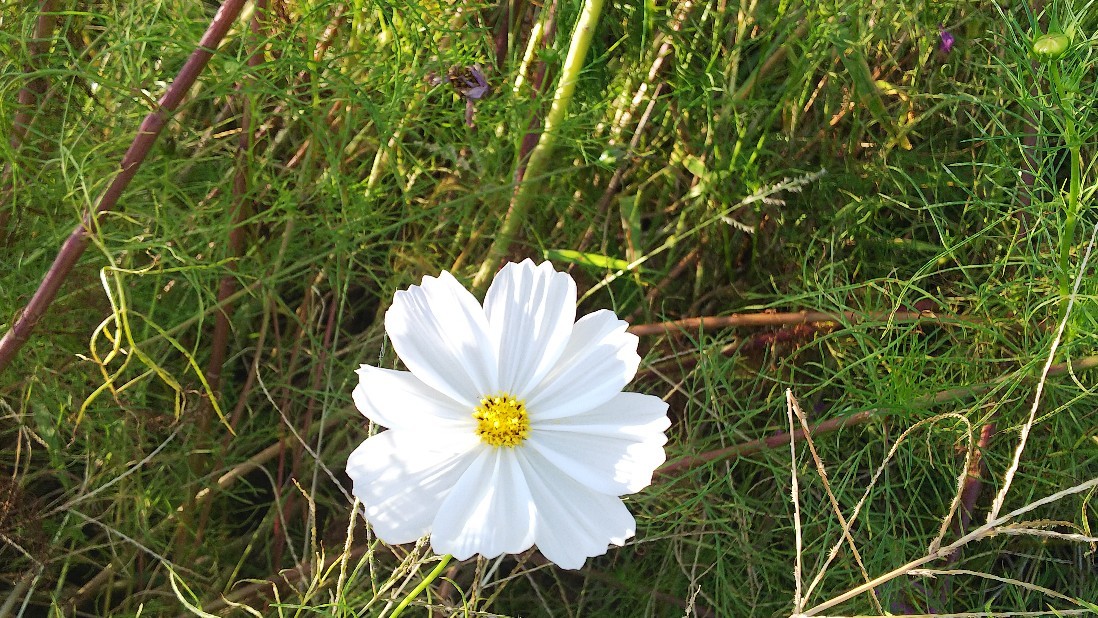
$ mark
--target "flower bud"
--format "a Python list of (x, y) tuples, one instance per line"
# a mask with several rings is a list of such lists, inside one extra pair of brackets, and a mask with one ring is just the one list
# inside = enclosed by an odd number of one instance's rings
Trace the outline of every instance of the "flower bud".
[(1051, 32), (1037, 37), (1032, 44), (1032, 49), (1035, 55), (1040, 59), (1046, 61), (1059, 58), (1068, 48), (1070, 44), (1070, 40), (1068, 36), (1061, 32)]

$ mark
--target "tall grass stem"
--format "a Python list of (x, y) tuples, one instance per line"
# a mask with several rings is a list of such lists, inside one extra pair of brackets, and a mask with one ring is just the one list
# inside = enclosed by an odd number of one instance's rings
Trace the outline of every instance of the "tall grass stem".
[(524, 173), (515, 192), (501, 228), (474, 279), (473, 289), (483, 293), (490, 278), (509, 251), (525, 220), (535, 198), (544, 191), (543, 184), (548, 181), (542, 178), (547, 169), (552, 156), (560, 126), (565, 120), (604, 4), (603, 0), (586, 0), (574, 30), (555, 93), (538, 142), (531, 154)]

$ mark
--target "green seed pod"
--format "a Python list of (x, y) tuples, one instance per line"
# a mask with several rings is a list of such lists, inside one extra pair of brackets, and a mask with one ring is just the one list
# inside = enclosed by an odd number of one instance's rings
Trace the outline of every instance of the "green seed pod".
[(1047, 61), (1059, 58), (1068, 48), (1070, 44), (1070, 39), (1066, 34), (1059, 32), (1052, 32), (1039, 36), (1033, 41), (1032, 48), (1033, 52), (1039, 59)]

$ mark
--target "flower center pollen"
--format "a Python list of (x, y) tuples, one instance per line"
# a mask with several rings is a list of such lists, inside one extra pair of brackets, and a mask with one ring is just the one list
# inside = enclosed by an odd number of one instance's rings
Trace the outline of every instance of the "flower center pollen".
[(522, 443), (530, 434), (530, 422), (524, 402), (505, 392), (494, 396), (487, 396), (481, 399), (480, 404), (474, 411), (473, 416), (477, 421), (476, 432), (483, 442), (494, 447), (514, 447)]

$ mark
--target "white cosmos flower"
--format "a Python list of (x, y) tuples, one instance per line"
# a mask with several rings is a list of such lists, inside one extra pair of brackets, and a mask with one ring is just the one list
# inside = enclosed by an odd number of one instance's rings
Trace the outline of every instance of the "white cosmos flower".
[(506, 265), (495, 278), (482, 305), (447, 272), (397, 293), (384, 323), (393, 346), (409, 372), (361, 366), (353, 398), (356, 405), (371, 421), (389, 429), (365, 440), (349, 457), (347, 472), (377, 537), (389, 544), (410, 543), (430, 532), (433, 551), (460, 559), (522, 552), (535, 544), (548, 559), (564, 568), (579, 569), (588, 557), (604, 554), (610, 544), (621, 545), (635, 533), (635, 521), (619, 497), (649, 486), (654, 469), (665, 461), (666, 404), (655, 396), (621, 392), (638, 368), (637, 339), (611, 311), (600, 310), (576, 320), (576, 286), (569, 274), (556, 272), (548, 262), (535, 266), (530, 260)]

